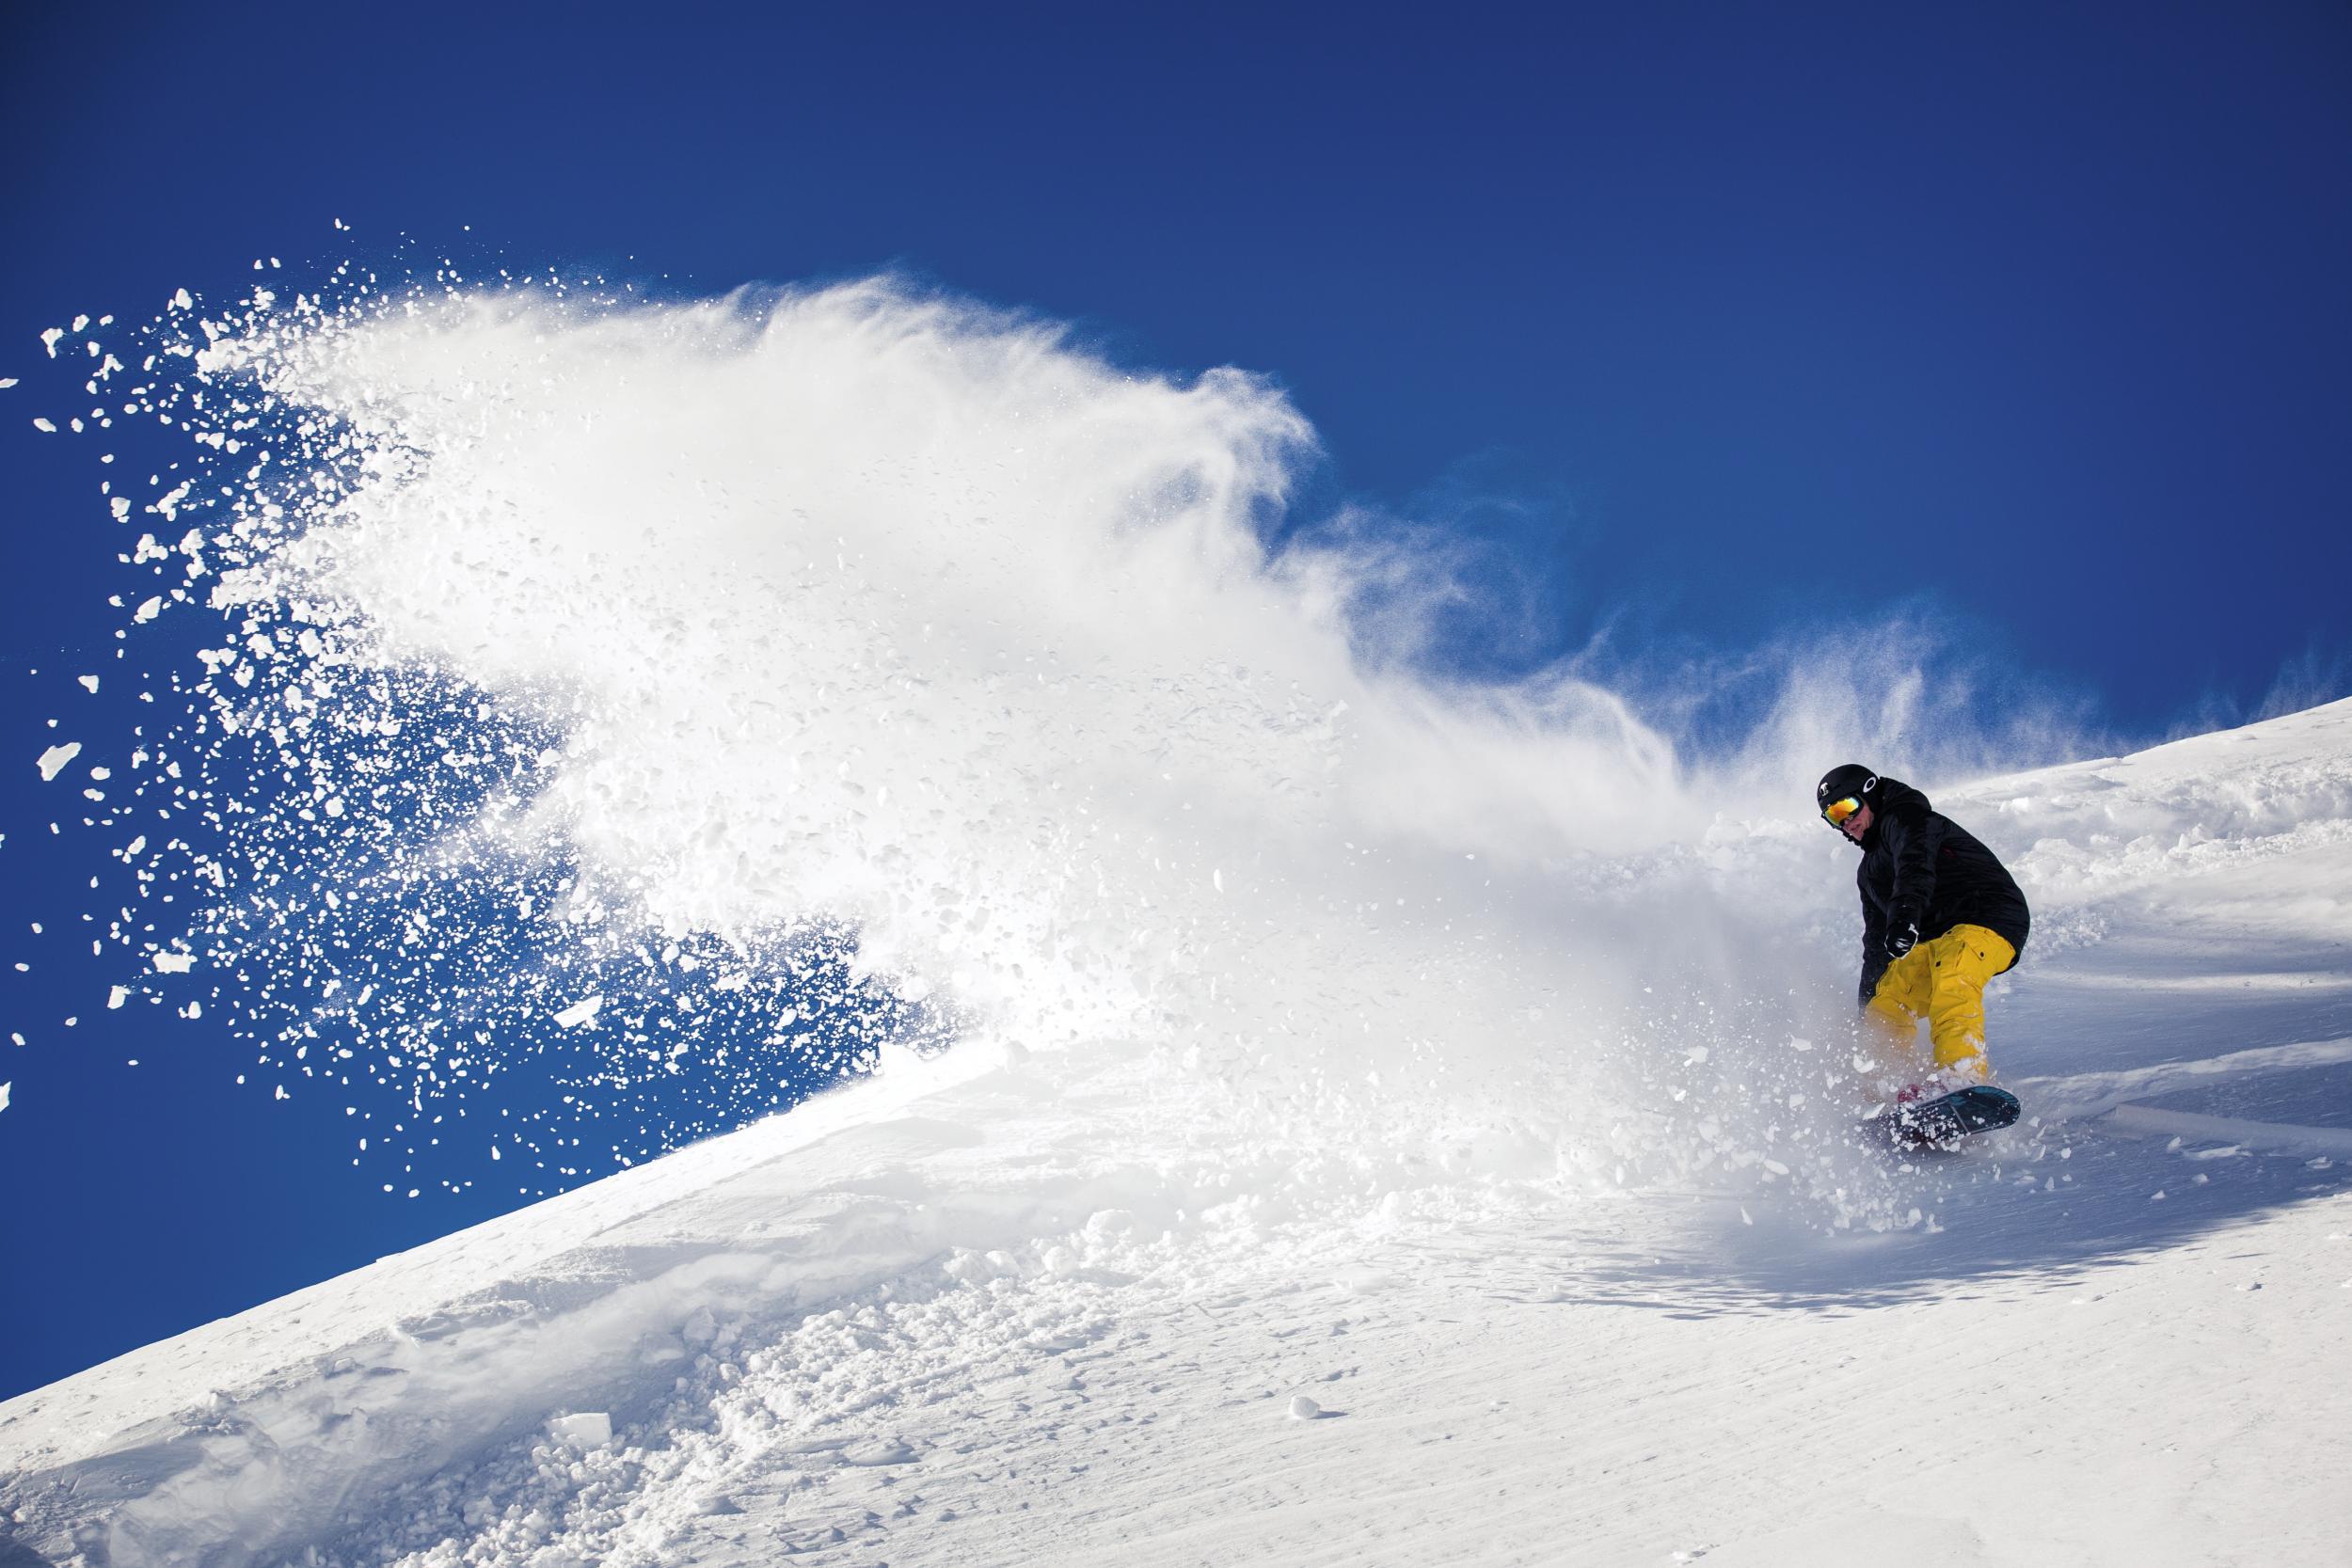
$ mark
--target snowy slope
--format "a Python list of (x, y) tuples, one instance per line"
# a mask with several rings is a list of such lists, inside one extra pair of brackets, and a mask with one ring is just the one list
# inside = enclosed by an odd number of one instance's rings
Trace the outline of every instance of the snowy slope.
[[(1960, 1158), (1892, 1170), (1841, 1145), (1836, 1039), (1765, 1024), (1701, 1035), (1675, 996), (1630, 1004), (1631, 1062), (1668, 1061), (1645, 1100), (1637, 1069), (1597, 1124), (1541, 1096), (1577, 1090), (1572, 1070), (1529, 1079), (1520, 1114), (1476, 1121), (1443, 1093), (1405, 1088), (1359, 1121), (1312, 1099), (1277, 1118), (1258, 1101), (1308, 1092), (1279, 1069), (1204, 1073), (1176, 1047), (979, 1039), (749, 1128), (0, 1404), (8, 1562), (818, 1563), (1222, 1562), (2193, 1563), (2341, 1561), (2352, 1534), (2352, 1410), (2344, 1353), (2352, 1298), (2352, 702), (2141, 753), (1930, 791), (2010, 859), (2037, 909), (2033, 946), (1993, 1000), (1994, 1061), (2030, 1119)], [(1560, 874), (1603, 905), (1702, 893), (1732, 926), (1795, 901), (1807, 921), (1792, 951), (1851, 940), (1847, 853), (1810, 824), (1722, 819), (1697, 853), (1639, 851)], [(1804, 986), (1840, 994), (1843, 958)]]

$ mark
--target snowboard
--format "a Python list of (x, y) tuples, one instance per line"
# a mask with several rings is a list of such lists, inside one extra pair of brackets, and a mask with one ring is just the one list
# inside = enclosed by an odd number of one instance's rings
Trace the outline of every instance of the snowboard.
[(2010, 1092), (1991, 1085), (1974, 1085), (1928, 1101), (1892, 1107), (1862, 1123), (1865, 1140), (1873, 1146), (1899, 1152), (1922, 1151), (1948, 1152), (1969, 1134), (2009, 1126), (2019, 1119), (2021, 1102)]

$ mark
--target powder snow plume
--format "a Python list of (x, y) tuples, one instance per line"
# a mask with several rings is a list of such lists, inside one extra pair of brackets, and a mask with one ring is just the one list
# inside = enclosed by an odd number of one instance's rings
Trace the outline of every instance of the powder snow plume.
[[(190, 974), (244, 1019), (267, 1071), (301, 1089), (391, 1085), (407, 1112), (396, 1141), (472, 1115), (557, 1186), (747, 1117), (898, 1053), (1124, 1051), (1154, 1064), (1163, 1089), (1300, 1157), (1460, 1162), (1515, 1179), (1608, 1183), (1726, 1164), (1769, 1180), (1820, 1111), (1838, 1017), (1786, 980), (1834, 918), (1836, 845), (1787, 816), (1788, 766), (1762, 740), (1707, 782), (1611, 690), (1559, 672), (1512, 685), (1454, 686), (1366, 653), (1351, 610), (1375, 575), (1391, 615), (1411, 565), (1343, 527), (1264, 546), (1316, 450), (1314, 432), (1270, 383), (1232, 369), (1182, 379), (1118, 368), (1045, 322), (885, 279), (663, 304), (548, 285), (255, 296), (218, 321), (180, 303), (153, 325), (134, 406), (187, 429), (202, 465), (110, 502), (159, 587), (135, 617), (208, 618), (184, 721), (140, 745), (125, 802), (166, 803), (192, 831), (132, 845), (141, 893), (191, 886), (204, 896), (191, 937), (149, 942), (157, 974)], [(1776, 727), (1816, 743), (1820, 712), (1784, 681)], [(493, 1079), (553, 1074), (489, 1111)], [(1779, 877), (1823, 895), (1789, 919)]]

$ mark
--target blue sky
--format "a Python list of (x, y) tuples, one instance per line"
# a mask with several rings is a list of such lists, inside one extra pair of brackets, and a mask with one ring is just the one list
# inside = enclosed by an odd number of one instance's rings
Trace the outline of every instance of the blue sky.
[(1441, 8), (1383, 16), (1319, 8), (513, 8), (56, 9), (10, 18), (0, 100), (12, 236), (0, 266), (1, 440), (11, 523), (0, 689), (8, 926), (32, 968), (0, 971), (16, 1103), (0, 1120), (8, 1249), (58, 1287), (0, 1307), (0, 1395), (486, 1215), (512, 1196), (387, 1201), (326, 1112), (273, 1106), (232, 1082), (242, 1049), (213, 1026), (102, 1011), (109, 972), (60, 931), (99, 848), (45, 829), (56, 809), (30, 768), (85, 657), (113, 648), (114, 549), (88, 451), (34, 434), (42, 329), (83, 312), (144, 319), (177, 287), (224, 295), (265, 255), (292, 267), (451, 255), (640, 278), (687, 293), (900, 268), (963, 293), (1071, 320), (1118, 359), (1184, 372), (1232, 362), (1279, 378), (1327, 450), (1310, 510), (1361, 499), (1484, 541), (1498, 596), (1535, 614), (1455, 623), (1440, 656), (1462, 672), (1509, 674), (1592, 641), (1624, 668), (1923, 614), (2012, 686), (2058, 695), (2100, 736), (2141, 740), (2349, 691), (2352, 461), (2352, 13), (2312, 5), (2003, 7), (1896, 15), (1878, 6)]

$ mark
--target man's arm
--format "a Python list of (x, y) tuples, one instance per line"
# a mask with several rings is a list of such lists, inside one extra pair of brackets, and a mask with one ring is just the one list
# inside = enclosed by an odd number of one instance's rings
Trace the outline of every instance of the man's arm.
[(1880, 831), (1885, 836), (1894, 866), (1893, 893), (1888, 904), (1887, 927), (1918, 927), (1933, 900), (1937, 875), (1936, 859), (1947, 821), (1936, 813), (1915, 810), (1895, 813), (1884, 819)]
[(1885, 923), (1877, 906), (1870, 896), (1862, 876), (1859, 872), (1857, 877), (1864, 921), (1862, 958), (1858, 1000), (1860, 1006), (1867, 1007), (1873, 997), (1879, 981), (1890, 962), (1883, 945)]

